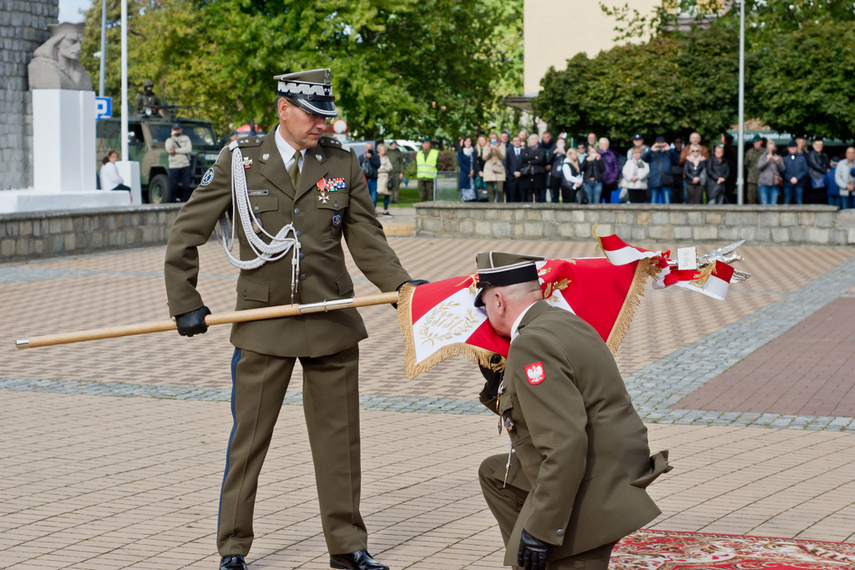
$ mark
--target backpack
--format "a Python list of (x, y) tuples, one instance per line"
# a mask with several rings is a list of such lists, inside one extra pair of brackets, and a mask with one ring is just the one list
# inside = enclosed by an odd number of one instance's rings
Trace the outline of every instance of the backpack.
[(377, 175), (377, 170), (371, 162), (367, 155), (363, 155), (361, 162), (361, 167), (363, 172), (367, 178), (375, 178)]

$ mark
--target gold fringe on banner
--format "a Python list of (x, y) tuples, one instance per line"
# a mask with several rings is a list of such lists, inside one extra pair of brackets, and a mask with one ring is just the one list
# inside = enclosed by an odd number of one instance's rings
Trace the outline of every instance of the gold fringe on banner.
[(405, 371), (407, 378), (411, 380), (440, 363), (454, 356), (461, 356), (479, 365), (497, 370), (503, 369), (505, 362), (504, 358), (497, 364), (490, 363), (494, 353), (486, 349), (476, 347), (463, 343), (456, 343), (442, 348), (420, 363), (416, 363), (416, 355), (413, 336), (412, 313), (412, 299), (415, 289), (413, 285), (407, 284), (401, 288), (398, 304), (398, 323), (405, 340)]
[(657, 275), (662, 270), (655, 264), (651, 263), (649, 259), (638, 260), (635, 273), (627, 295), (620, 310), (607, 339), (606, 343), (612, 354), (615, 355), (629, 330), (644, 293), (647, 277)]

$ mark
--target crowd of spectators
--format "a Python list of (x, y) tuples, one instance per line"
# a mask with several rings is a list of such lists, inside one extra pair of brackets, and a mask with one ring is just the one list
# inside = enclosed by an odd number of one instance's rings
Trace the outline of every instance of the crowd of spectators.
[[(474, 145), (471, 137), (465, 137), (456, 145), (461, 201), (599, 203), (662, 203), (715, 204), (736, 203), (737, 153), (730, 135), (710, 147), (702, 145), (699, 133), (691, 133), (687, 145), (679, 136), (671, 140), (659, 135), (651, 147), (646, 145), (642, 134), (636, 134), (625, 154), (610, 149), (610, 139), (591, 133), (575, 146), (562, 134), (555, 139), (549, 131), (540, 136), (520, 131), (515, 137), (506, 132), (479, 136)], [(852, 208), (855, 189), (855, 148), (847, 148), (845, 158), (831, 159), (823, 150), (823, 140), (817, 137), (807, 149), (807, 139), (798, 138), (789, 142), (785, 153), (778, 153), (775, 143), (757, 135), (751, 142), (744, 154), (745, 204), (780, 204), (826, 203), (843, 208)]]

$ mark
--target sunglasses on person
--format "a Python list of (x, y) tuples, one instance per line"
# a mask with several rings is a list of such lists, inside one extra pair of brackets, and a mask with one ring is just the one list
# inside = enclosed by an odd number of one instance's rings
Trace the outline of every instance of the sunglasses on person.
[(692, 154), (698, 154), (701, 152), (697, 150), (693, 150), (692, 152), (691, 150)]

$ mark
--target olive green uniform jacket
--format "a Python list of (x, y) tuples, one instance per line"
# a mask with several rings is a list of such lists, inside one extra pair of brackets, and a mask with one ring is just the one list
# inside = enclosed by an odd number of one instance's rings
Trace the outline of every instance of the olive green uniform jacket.
[[(239, 139), (252, 209), (266, 232), (275, 235), (285, 225), (293, 222), (301, 245), (300, 264), (294, 303), (311, 303), (353, 296), (353, 281), (346, 268), (342, 244), (343, 237), (358, 267), (368, 279), (383, 291), (393, 291), (410, 278), (386, 240), (376, 216), (361, 169), (354, 154), (340, 147), (337, 141), (324, 139), (315, 147), (306, 151), (298, 189), (293, 187), (271, 132), (265, 136)], [(170, 315), (179, 315), (202, 307), (203, 301), (196, 289), (199, 266), (198, 247), (207, 242), (219, 218), (232, 210), (232, 151), (226, 146), (205, 178), (209, 183), (198, 187), (178, 214), (171, 231), (166, 252), (165, 276)], [(330, 312), (234, 324), (230, 340), (236, 347), (268, 355), (288, 357), (329, 355), (351, 347), (367, 336), (364, 324), (356, 309), (343, 309)], [(291, 303), (292, 256), (290, 252), (283, 257), (251, 270), (241, 270), (237, 283), (236, 311)], [(241, 260), (254, 258), (239, 221), (236, 228)], [(344, 188), (326, 192), (326, 201), (317, 184), (320, 179), (340, 179)]]
[[(511, 469), (507, 484), (530, 490), (508, 541), (505, 565), (515, 565), (521, 530), (551, 545), (549, 559), (562, 559), (619, 540), (655, 518), (660, 512), (645, 490), (646, 486), (667, 469), (667, 452), (661, 452), (651, 459), (647, 439), (647, 430), (634, 408), (613, 357), (597, 332), (574, 314), (541, 301), (530, 307), (519, 325), (517, 337), (512, 341), (504, 373), (504, 389), (498, 400), (498, 409), (506, 424), (513, 422), (509, 434), (520, 469)], [(495, 476), (500, 480), (505, 476), (503, 467)]]

